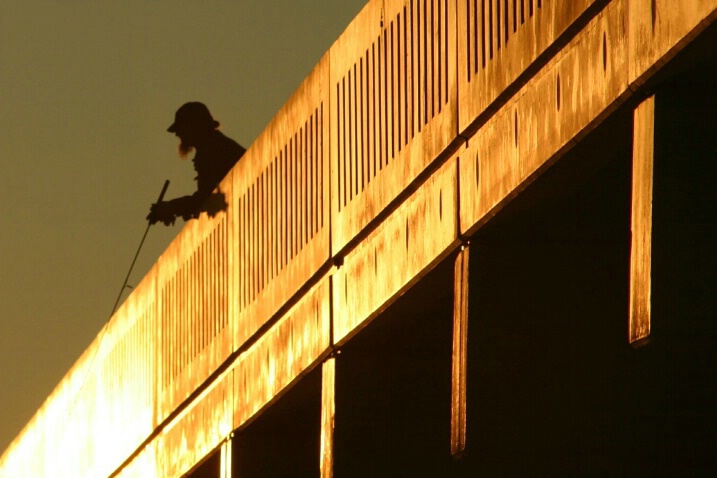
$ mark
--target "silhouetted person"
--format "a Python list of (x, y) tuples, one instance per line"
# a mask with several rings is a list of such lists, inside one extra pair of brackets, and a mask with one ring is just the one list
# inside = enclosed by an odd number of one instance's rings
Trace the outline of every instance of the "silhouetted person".
[(161, 201), (152, 205), (147, 218), (151, 224), (162, 222), (166, 225), (173, 224), (176, 218), (181, 216), (185, 221), (199, 216), (201, 212), (206, 212), (212, 217), (222, 210), (226, 210), (227, 205), (222, 191), (213, 192), (221, 181), (246, 151), (243, 147), (217, 130), (219, 123), (214, 120), (206, 106), (199, 102), (189, 102), (181, 106), (176, 113), (174, 122), (167, 131), (175, 134), (180, 140), (179, 151), (183, 159), (193, 150), (197, 151), (192, 159), (196, 173), (197, 190), (194, 194), (167, 201)]

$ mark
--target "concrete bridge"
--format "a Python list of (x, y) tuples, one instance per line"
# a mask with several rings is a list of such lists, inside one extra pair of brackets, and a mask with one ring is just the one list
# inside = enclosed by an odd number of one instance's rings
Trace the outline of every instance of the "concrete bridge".
[(371, 0), (220, 185), (230, 204), (226, 213), (189, 222), (0, 459), (1, 477), (505, 476), (713, 476), (717, 466), (715, 271), (715, 201), (717, 30), (717, 0)]

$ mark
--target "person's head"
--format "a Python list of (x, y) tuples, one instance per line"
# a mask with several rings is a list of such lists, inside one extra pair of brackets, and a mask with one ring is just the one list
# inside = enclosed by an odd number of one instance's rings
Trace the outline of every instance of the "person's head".
[(181, 106), (175, 113), (175, 121), (166, 131), (173, 133), (180, 139), (180, 156), (185, 157), (193, 149), (197, 147), (199, 143), (213, 131), (219, 127), (219, 122), (215, 121), (208, 109), (203, 103), (197, 102), (188, 102)]

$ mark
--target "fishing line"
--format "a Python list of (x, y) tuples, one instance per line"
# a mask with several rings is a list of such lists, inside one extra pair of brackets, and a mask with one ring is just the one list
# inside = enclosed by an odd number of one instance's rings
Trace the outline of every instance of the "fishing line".
[[(92, 370), (94, 363), (102, 344), (103, 340), (113, 316), (118, 306), (124, 290), (128, 287), (128, 283), (130, 276), (148, 233), (152, 225), (152, 224), (148, 219), (148, 224), (143, 235), (127, 274), (118, 295), (114, 305), (100, 336), (97, 346), (89, 365), (81, 386), (78, 391), (73, 403), (72, 410), (81, 393)], [(162, 201), (169, 185), (170, 181), (167, 179), (165, 182), (158, 199), (157, 203)]]

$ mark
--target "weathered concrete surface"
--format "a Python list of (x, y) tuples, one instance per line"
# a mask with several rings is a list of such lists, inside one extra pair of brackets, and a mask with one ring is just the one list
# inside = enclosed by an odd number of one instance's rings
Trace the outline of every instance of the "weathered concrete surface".
[(442, 257), (457, 244), (457, 158), (448, 161), (386, 220), (345, 257), (343, 264), (332, 277), (333, 295), (334, 343), (341, 344), (358, 331), (366, 322), (378, 314), (407, 287), (418, 279), (430, 265)]
[(181, 476), (190, 470), (215, 448), (233, 430), (232, 421), (232, 390), (234, 374), (230, 372), (223, 375), (212, 383), (210, 387), (206, 390), (176, 417), (170, 423), (156, 441), (157, 453), (156, 472), (157, 476)]
[(330, 341), (330, 321), (329, 280), (325, 278), (252, 346), (239, 357), (233, 367), (235, 371), (234, 392), (234, 428), (241, 427), (254, 417), (256, 413), (280, 395), (289, 385), (312, 367), (323, 357), (328, 354)]
[(459, 129), (462, 133), (468, 129), (475, 130), (472, 124), (500, 95), (504, 95), (507, 88), (515, 89), (514, 82), (530, 68), (542, 67), (544, 62), (536, 62), (549, 48), (561, 48), (560, 37), (583, 15), (590, 17), (607, 2), (601, 0), (539, 1), (484, 2), (470, 0), (458, 2), (458, 34), (459, 96), (460, 112)]
[(331, 71), (332, 243), (332, 254), (338, 253), (374, 219), (457, 138), (457, 108), (455, 2), (443, 0), (407, 2), (400, 0), (370, 2), (331, 48)]
[(231, 173), (236, 209), (230, 244), (234, 255), (231, 272), (234, 289), (232, 321), (235, 327), (233, 342), (234, 349), (238, 348), (278, 311), (329, 259), (329, 57), (327, 53), (250, 148)]
[[(159, 398), (157, 406), (157, 422), (164, 421), (230, 354), (232, 342), (231, 323), (228, 319), (228, 236), (227, 215), (221, 213), (212, 219), (203, 214), (198, 220), (190, 221), (159, 259), (156, 285), (158, 296), (156, 330), (159, 340), (159, 367), (157, 379)], [(231, 192), (226, 179), (220, 186), (227, 197), (231, 198)]]
[(698, 34), (712, 22), (717, 14), (717, 0), (629, 0), (630, 65), (629, 70), (630, 84), (636, 87), (642, 84)]
[(460, 161), (461, 195), (461, 234), (471, 234), (561, 154), (574, 144), (578, 137), (585, 134), (587, 129), (606, 115), (620, 103), (627, 90), (627, 60), (626, 1), (614, 0), (526, 84), (468, 141), (468, 146)]

